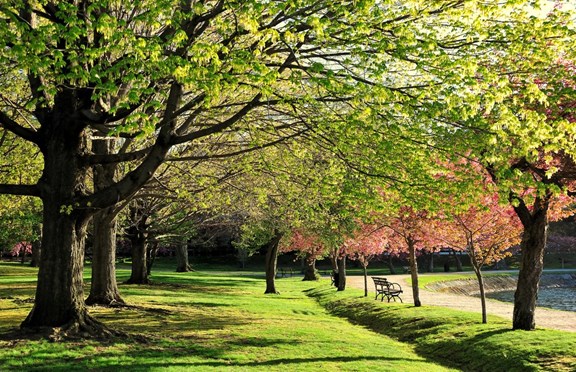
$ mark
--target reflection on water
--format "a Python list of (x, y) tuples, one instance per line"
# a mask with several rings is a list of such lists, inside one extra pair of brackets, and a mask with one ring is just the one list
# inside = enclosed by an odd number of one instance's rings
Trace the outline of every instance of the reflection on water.
[[(539, 290), (537, 306), (547, 307), (567, 311), (576, 311), (576, 288), (543, 288)], [(513, 302), (514, 295), (514, 291), (505, 291), (486, 294), (488, 298), (496, 299), (502, 301)]]

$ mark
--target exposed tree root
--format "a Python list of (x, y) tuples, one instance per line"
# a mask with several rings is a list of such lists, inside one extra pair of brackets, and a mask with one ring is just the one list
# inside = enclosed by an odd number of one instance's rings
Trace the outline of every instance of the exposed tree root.
[(96, 296), (91, 294), (85, 301), (86, 305), (99, 305), (109, 307), (120, 307), (126, 304), (124, 300), (118, 295), (104, 295)]

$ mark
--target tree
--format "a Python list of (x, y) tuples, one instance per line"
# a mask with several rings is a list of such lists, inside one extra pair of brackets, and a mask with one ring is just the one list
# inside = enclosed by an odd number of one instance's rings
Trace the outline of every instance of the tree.
[(378, 223), (386, 227), (389, 232), (388, 238), (390, 246), (395, 246), (402, 250), (407, 251), (409, 260), (412, 284), (412, 291), (414, 300), (414, 304), (417, 308), (422, 305), (419, 296), (418, 267), (416, 258), (418, 252), (437, 245), (438, 243), (435, 237), (432, 223), (427, 211), (422, 210), (418, 211), (409, 206), (404, 206), (399, 209), (396, 215), (386, 218)]
[[(93, 235), (91, 283), (90, 292), (86, 300), (87, 305), (97, 304), (107, 306), (125, 304), (120, 294), (116, 279), (116, 251), (117, 229), (116, 215), (122, 210), (122, 205), (106, 207), (96, 213), (92, 218)], [(94, 190), (98, 191), (110, 186), (114, 183), (118, 164), (101, 164), (93, 166), (93, 174)], [(118, 142), (113, 137), (104, 139), (94, 139), (91, 144), (94, 152), (101, 155), (111, 155)]]
[(354, 232), (344, 243), (349, 258), (358, 261), (362, 265), (364, 274), (364, 292), (365, 298), (368, 294), (367, 267), (370, 261), (376, 256), (384, 252), (388, 245), (388, 238), (383, 228), (370, 224), (362, 224), (359, 229)]
[(327, 248), (319, 237), (310, 232), (301, 230), (293, 230), (288, 241), (282, 244), (281, 249), (282, 253), (295, 251), (298, 252), (298, 256), (303, 258), (305, 263), (304, 276), (303, 281), (314, 281), (319, 279), (319, 275), (315, 265), (317, 260), (321, 258), (327, 254)]
[(482, 269), (484, 265), (496, 262), (511, 254), (509, 248), (520, 243), (522, 228), (521, 224), (510, 205), (500, 205), (497, 194), (485, 195), (478, 205), (470, 206), (467, 210), (455, 213), (451, 219), (439, 219), (435, 220), (437, 239), (449, 247), (461, 251), (466, 251), (470, 258), (479, 285), (482, 313), (482, 323), (487, 323), (486, 301)]
[[(540, 26), (498, 2), (441, 2), (436, 5), (414, 0), (400, 4), (361, 2), (303, 1), (272, 2), (254, 1), (163, 2), (143, 1), (118, 4), (105, 0), (31, 2), (11, 0), (0, 8), (0, 67), (11, 80), (27, 85), (18, 100), (2, 100), (0, 126), (38, 147), (44, 157), (42, 178), (27, 185), (1, 184), (0, 193), (39, 196), (43, 204), (42, 265), (40, 269), (34, 307), (22, 325), (26, 327), (49, 326), (100, 333), (104, 328), (88, 315), (83, 301), (82, 278), (84, 241), (89, 218), (98, 211), (129, 198), (149, 180), (173, 147), (186, 143), (218, 143), (220, 135), (237, 134), (240, 139), (262, 132), (282, 138), (295, 135), (327, 121), (345, 138), (356, 130), (340, 123), (364, 118), (365, 100), (375, 104), (395, 127), (409, 117), (416, 123), (426, 112), (438, 110), (429, 97), (442, 97), (447, 102), (454, 102), (461, 94), (455, 89), (479, 73), (468, 68), (468, 56), (479, 54), (479, 46), (488, 37), (490, 49), (498, 46), (513, 24), (498, 22), (504, 17), (514, 16), (521, 28), (516, 35), (526, 29), (537, 36), (547, 24)], [(86, 183), (93, 165), (133, 161), (132, 171), (100, 191), (91, 190)], [(93, 135), (110, 135), (135, 138), (138, 145), (130, 152), (105, 155), (93, 153), (88, 146)], [(229, 155), (265, 144), (256, 136), (229, 151)], [(262, 119), (296, 112), (307, 120), (283, 121)], [(336, 121), (331, 121), (340, 111), (343, 115)], [(490, 74), (483, 74), (489, 82), (494, 80)], [(418, 131), (426, 138), (429, 131)]]

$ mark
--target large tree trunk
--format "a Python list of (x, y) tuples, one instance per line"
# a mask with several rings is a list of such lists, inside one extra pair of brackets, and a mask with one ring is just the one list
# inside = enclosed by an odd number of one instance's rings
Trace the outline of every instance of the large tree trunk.
[(527, 210), (523, 210), (523, 204), (515, 208), (524, 226), (524, 230), (521, 245), (521, 251), (522, 255), (521, 260), (517, 288), (514, 297), (513, 329), (528, 330), (533, 330), (535, 327), (535, 312), (539, 283), (543, 268), (543, 259), (547, 236), (549, 200), (548, 197), (543, 199), (537, 199), (531, 213)]
[(95, 321), (88, 315), (84, 300), (83, 283), (84, 243), (89, 215), (82, 210), (75, 210), (75, 198), (83, 196), (88, 169), (81, 163), (81, 155), (86, 145), (82, 123), (78, 122), (78, 117), (76, 112), (78, 100), (73, 91), (64, 89), (55, 96), (54, 110), (42, 125), (44, 140), (40, 146), (44, 159), (44, 169), (38, 187), (43, 204), (43, 224), (41, 262), (39, 270), (34, 305), (31, 311), (22, 324), (22, 327), (63, 327), (64, 333), (81, 331), (99, 335), (106, 329), (103, 325)]
[(414, 301), (414, 306), (419, 307), (421, 306), (421, 302), (419, 296), (418, 270), (417, 261), (415, 251), (415, 242), (409, 237), (407, 240), (409, 255), (409, 260), (411, 275), (412, 285), (412, 289)]
[[(93, 218), (93, 232), (94, 238), (92, 260), (91, 286), (90, 293), (85, 302), (89, 305), (97, 304), (104, 305), (124, 304), (125, 302), (121, 297), (117, 286), (115, 266), (116, 262), (116, 225), (115, 212), (113, 207), (109, 207), (96, 213)], [(95, 191), (99, 191), (113, 184), (115, 172), (115, 164), (97, 166), (93, 168), (94, 187)], [(115, 144), (112, 139), (95, 139), (93, 142), (93, 151), (98, 154), (111, 154)]]
[(275, 280), (277, 269), (277, 260), (279, 245), (281, 239), (283, 234), (276, 230), (274, 236), (268, 244), (265, 260), (266, 283), (266, 287), (265, 294), (276, 294), (278, 293), (275, 287)]
[(132, 260), (131, 271), (131, 275), (126, 283), (131, 284), (149, 284), (148, 270), (147, 263), (147, 256), (146, 241), (145, 239), (136, 237), (137, 238), (131, 239), (131, 256)]
[(176, 247), (177, 268), (176, 269), (177, 272), (187, 272), (192, 271), (192, 268), (189, 263), (188, 256), (188, 245), (186, 244), (181, 244)]
[(304, 269), (304, 276), (303, 281), (315, 281), (319, 280), (320, 276), (319, 276), (315, 266), (316, 262), (316, 258), (314, 256), (308, 255), (307, 256), (303, 262), (305, 266)]
[(115, 266), (116, 256), (116, 223), (114, 215), (110, 207), (96, 214), (93, 218), (93, 228), (94, 236), (92, 260), (92, 269), (90, 294), (86, 300), (86, 304), (91, 305), (96, 304), (105, 305), (124, 304), (125, 302), (121, 297), (117, 286)]
[(344, 291), (346, 287), (346, 256), (337, 259), (338, 271), (338, 276), (337, 291)]
[(92, 323), (87, 313), (84, 301), (83, 284), (84, 241), (86, 233), (86, 220), (62, 213), (49, 202), (44, 207), (44, 225), (42, 257), (41, 258), (42, 264), (39, 269), (34, 306), (26, 319), (22, 324), (23, 327), (66, 327), (81, 328)]

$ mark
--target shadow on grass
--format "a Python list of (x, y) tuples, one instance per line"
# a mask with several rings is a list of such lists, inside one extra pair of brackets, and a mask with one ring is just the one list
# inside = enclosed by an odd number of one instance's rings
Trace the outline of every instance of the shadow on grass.
[[(347, 362), (352, 364), (357, 362), (372, 361), (384, 364), (388, 362), (410, 362), (419, 361), (412, 359), (370, 355), (354, 357), (341, 357), (283, 358), (251, 362), (234, 361), (227, 358), (218, 350), (196, 347), (191, 349), (173, 350), (156, 350), (152, 351), (142, 350), (138, 352), (138, 359), (129, 361), (130, 356), (126, 355), (124, 360), (118, 360), (117, 353), (99, 353), (99, 361), (97, 365), (89, 358), (47, 359), (41, 350), (36, 356), (34, 351), (28, 357), (33, 359), (42, 358), (42, 365), (25, 367), (27, 371), (44, 370), (62, 372), (74, 370), (91, 370), (97, 366), (97, 370), (102, 371), (122, 370), (123, 371), (136, 370), (140, 371), (167, 368), (200, 369), (207, 368), (226, 368), (243, 370), (252, 367), (273, 367), (282, 366), (296, 370), (305, 366), (303, 365), (318, 363), (319, 367), (325, 363), (339, 364), (342, 369)], [(187, 361), (178, 359), (187, 358), (191, 355), (200, 359)], [(16, 369), (3, 363), (0, 367)]]

